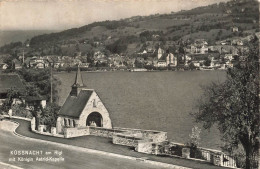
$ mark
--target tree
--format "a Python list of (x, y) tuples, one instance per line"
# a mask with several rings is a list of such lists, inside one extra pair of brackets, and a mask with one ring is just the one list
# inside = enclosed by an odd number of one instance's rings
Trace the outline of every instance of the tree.
[[(50, 78), (51, 78), (50, 74), (51, 74), (49, 69), (22, 69), (18, 71), (19, 75), (24, 79), (26, 86), (27, 95), (30, 96), (47, 96), (47, 101), (49, 101), (51, 96), (51, 85)], [(57, 78), (53, 77), (53, 101), (56, 102), (58, 101), (58, 86), (60, 83), (60, 82)]]
[(204, 88), (204, 92), (203, 99), (200, 100), (198, 104), (199, 111), (194, 113), (196, 120), (203, 123), (204, 128), (209, 129), (216, 123), (223, 136), (223, 140), (225, 143), (224, 149), (232, 153), (241, 145), (242, 145), (244, 152), (246, 169), (254, 168), (255, 163), (258, 157), (259, 140), (258, 142), (259, 131), (258, 127), (259, 123), (259, 78), (258, 47), (257, 49), (258, 42), (256, 39), (254, 45), (250, 44), (250, 52), (248, 53), (247, 62), (240, 62), (234, 68), (227, 71), (227, 80), (223, 83), (214, 83)]
[(210, 66), (211, 64), (211, 60), (208, 58), (207, 57), (205, 61), (204, 62), (205, 67), (206, 66)]
[(47, 125), (47, 130), (50, 130), (51, 127), (55, 127), (56, 126), (57, 114), (60, 108), (61, 107), (54, 103), (51, 104), (51, 103), (47, 105), (46, 108), (43, 109), (41, 114), (40, 121), (41, 124)]
[(200, 138), (201, 140), (200, 136), (201, 130), (199, 127), (195, 126), (192, 128), (192, 132), (193, 133), (189, 134), (189, 141), (185, 144), (188, 146), (189, 146), (191, 151), (189, 152), (192, 154), (190, 154), (192, 158), (195, 158), (195, 153), (197, 148), (199, 144)]
[(189, 64), (189, 69), (192, 70), (196, 69), (196, 66), (192, 63)]
[(185, 54), (184, 44), (181, 42), (179, 49), (179, 53), (181, 54)]

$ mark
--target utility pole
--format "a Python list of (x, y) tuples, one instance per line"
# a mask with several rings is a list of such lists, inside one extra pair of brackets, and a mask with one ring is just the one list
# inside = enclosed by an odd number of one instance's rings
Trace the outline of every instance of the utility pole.
[(51, 75), (50, 79), (51, 87), (51, 95), (50, 102), (53, 103), (53, 75), (52, 70), (52, 66), (50, 63), (51, 69)]
[(51, 91), (50, 95), (51, 93), (50, 102), (51, 103), (53, 103), (53, 78), (52, 65), (50, 61), (48, 60), (46, 61), (49, 63), (50, 67), (50, 79)]
[(22, 63), (24, 64), (24, 43), (23, 46), (23, 56), (22, 60), (23, 62)]

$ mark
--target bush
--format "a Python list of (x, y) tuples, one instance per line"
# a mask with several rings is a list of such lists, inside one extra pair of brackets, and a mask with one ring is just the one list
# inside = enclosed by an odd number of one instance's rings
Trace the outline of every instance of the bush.
[(20, 117), (31, 118), (33, 117), (31, 112), (23, 107), (24, 106), (20, 104), (16, 104), (12, 106), (12, 115), (18, 116)]
[(179, 145), (175, 145), (171, 147), (170, 148), (171, 155), (183, 156), (182, 155), (182, 149), (184, 146)]

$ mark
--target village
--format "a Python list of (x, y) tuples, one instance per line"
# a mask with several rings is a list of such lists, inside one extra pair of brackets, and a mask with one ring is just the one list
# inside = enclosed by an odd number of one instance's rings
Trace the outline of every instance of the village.
[[(106, 71), (125, 70), (134, 71), (179, 70), (218, 70), (216, 69), (224, 70), (232, 67), (239, 61), (245, 60), (245, 56), (242, 55), (249, 50), (245, 45), (256, 36), (259, 38), (259, 32), (257, 33), (252, 33), (245, 37), (235, 37), (217, 41), (213, 44), (209, 44), (207, 39), (184, 40), (176, 41), (160, 41), (160, 35), (154, 34), (152, 36), (152, 41), (147, 41), (142, 44), (138, 51), (134, 51), (130, 54), (122, 53), (109, 53), (104, 50), (104, 46), (102, 41), (95, 41), (92, 43), (96, 48), (91, 55), (87, 55), (86, 53), (79, 50), (71, 56), (51, 55), (41, 55), (29, 56), (25, 54), (26, 47), (29, 47), (29, 43), (25, 44), (23, 49), (18, 52), (18, 57), (6, 63), (2, 60), (0, 65), (1, 70), (11, 69), (9, 68), (17, 69), (21, 69), (23, 66), (30, 69), (34, 68), (39, 69), (44, 69), (50, 66), (58, 71), (67, 71), (76, 70), (77, 64), (81, 67), (83, 71)], [(66, 45), (78, 47), (79, 43), (85, 44), (89, 42), (84, 41)], [(230, 29), (235, 33), (239, 31), (237, 26)], [(9, 57), (7, 55), (1, 58)]]

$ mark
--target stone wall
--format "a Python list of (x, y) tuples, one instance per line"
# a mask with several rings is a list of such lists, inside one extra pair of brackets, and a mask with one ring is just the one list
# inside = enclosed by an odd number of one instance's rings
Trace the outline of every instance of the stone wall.
[(89, 127), (89, 134), (91, 135), (105, 137), (110, 138), (114, 138), (112, 137), (116, 134), (123, 133), (124, 131), (113, 129), (104, 128), (100, 127)]
[(162, 142), (167, 140), (167, 132), (156, 131), (152, 130), (130, 129), (132, 128), (116, 128), (110, 129), (99, 127), (89, 127), (90, 131), (90, 135), (112, 138), (114, 134), (115, 135), (119, 134), (121, 135), (130, 137), (141, 138), (142, 140), (146, 140), (147, 139), (152, 141), (153, 142)]
[(47, 126), (45, 125), (39, 125), (38, 127), (38, 131), (41, 132), (46, 132), (46, 130)]
[(33, 132), (36, 128), (36, 120), (34, 116), (31, 120), (31, 129)]
[(57, 133), (61, 133), (65, 132), (62, 130), (67, 127), (69, 128), (78, 127), (78, 121), (79, 121), (78, 119), (74, 119), (70, 117), (61, 116), (57, 118), (56, 125), (57, 129)]
[(130, 135), (138, 135), (138, 137), (141, 137), (145, 139), (152, 139), (153, 142), (162, 142), (167, 140), (167, 132), (158, 131), (152, 130), (133, 129), (129, 128), (123, 128), (115, 127), (117, 128), (113, 128), (121, 131), (125, 131), (125, 133), (123, 134)]
[(76, 137), (88, 135), (90, 134), (89, 129), (89, 127), (85, 127), (83, 128), (66, 128), (62, 129), (64, 130), (64, 137), (67, 138)]
[(125, 145), (126, 146), (135, 147), (135, 150), (138, 145), (138, 141), (142, 140), (140, 139), (142, 138), (139, 138), (128, 136), (121, 135), (117, 134), (119, 135), (114, 135), (112, 140), (113, 144)]
[(153, 146), (152, 145), (153, 143), (149, 141), (138, 141), (138, 144), (135, 150), (138, 152), (149, 154), (152, 154), (153, 150)]

